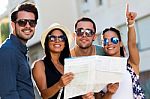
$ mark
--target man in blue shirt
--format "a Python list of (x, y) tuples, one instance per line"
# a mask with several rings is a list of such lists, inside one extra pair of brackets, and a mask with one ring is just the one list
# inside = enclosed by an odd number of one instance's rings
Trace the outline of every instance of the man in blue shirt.
[(26, 54), (27, 54), (27, 49), (26, 44), (29, 39), (31, 39), (34, 34), (35, 30), (35, 27), (37, 23), (38, 17), (38, 13), (37, 9), (34, 4), (28, 3), (24, 3), (17, 7), (11, 14), (11, 24), (13, 32), (5, 42), (1, 45), (0, 50), (0, 99), (35, 99), (33, 84), (31, 78), (31, 73)]

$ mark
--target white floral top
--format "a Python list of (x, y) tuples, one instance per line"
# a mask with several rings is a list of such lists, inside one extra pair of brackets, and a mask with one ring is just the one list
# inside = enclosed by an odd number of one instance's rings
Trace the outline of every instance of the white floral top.
[(130, 64), (127, 64), (127, 69), (131, 75), (132, 80), (132, 84), (133, 90), (134, 99), (146, 99), (143, 91), (140, 85), (139, 80), (139, 75), (136, 75), (133, 69)]

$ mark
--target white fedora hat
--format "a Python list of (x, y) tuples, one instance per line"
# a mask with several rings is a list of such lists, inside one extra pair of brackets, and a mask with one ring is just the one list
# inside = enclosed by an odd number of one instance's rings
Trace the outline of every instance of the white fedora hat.
[(44, 48), (44, 45), (46, 37), (51, 30), (52, 32), (52, 30), (57, 28), (62, 30), (63, 31), (64, 31), (68, 38), (70, 34), (71, 36), (71, 33), (69, 29), (64, 26), (57, 23), (54, 23), (52, 24), (42, 33), (41, 40), (42, 47)]

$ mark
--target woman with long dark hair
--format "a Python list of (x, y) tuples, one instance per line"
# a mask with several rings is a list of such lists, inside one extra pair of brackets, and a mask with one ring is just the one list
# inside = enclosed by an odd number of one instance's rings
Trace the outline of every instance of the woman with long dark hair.
[(70, 83), (73, 78), (73, 74), (72, 73), (68, 73), (64, 74), (64, 59), (70, 57), (69, 45), (67, 35), (65, 34), (69, 33), (69, 30), (65, 27), (59, 24), (53, 24), (44, 32), (43, 32), (41, 40), (42, 47), (44, 48), (45, 52), (45, 56), (43, 59), (39, 60), (37, 60), (34, 64), (33, 73), (33, 77), (40, 92), (43, 99), (63, 99), (64, 95), (63, 87)]

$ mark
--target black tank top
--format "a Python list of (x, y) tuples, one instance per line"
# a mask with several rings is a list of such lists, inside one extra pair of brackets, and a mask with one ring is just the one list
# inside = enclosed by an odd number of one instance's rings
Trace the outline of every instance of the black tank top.
[[(47, 84), (47, 88), (48, 88), (54, 85), (54, 84), (58, 82), (62, 75), (55, 67), (51, 60), (49, 60), (46, 56), (43, 61), (45, 66), (45, 71)], [(59, 91), (52, 97), (48, 99), (57, 99), (57, 97), (59, 93)], [(82, 99), (81, 96), (76, 96), (78, 97), (70, 98), (71, 99)], [(64, 96), (64, 91), (63, 89), (61, 96), (61, 98), (59, 99), (65, 99), (63, 98)]]
[[(47, 88), (51, 87), (52, 86), (59, 81), (59, 80), (62, 75), (55, 67), (51, 60), (49, 60), (46, 56), (43, 61), (45, 65), (45, 71), (47, 84)], [(59, 93), (59, 91), (52, 97), (48, 99), (57, 99), (57, 97)], [(64, 90), (61, 95), (61, 98), (59, 99), (63, 99), (64, 95), (63, 97), (64, 93)]]

